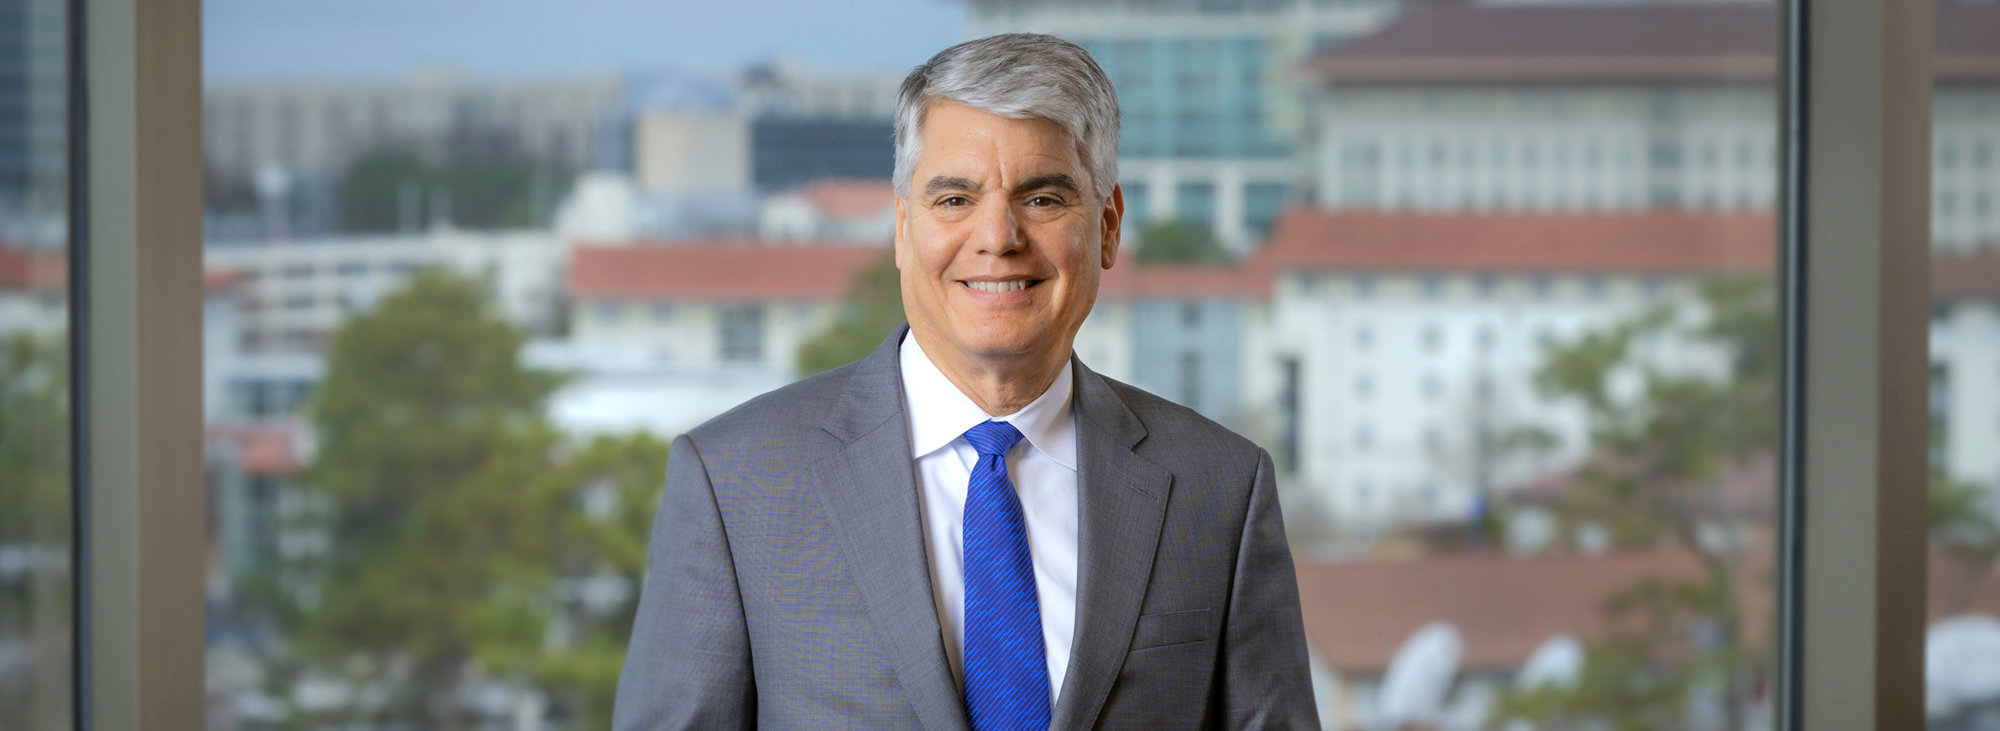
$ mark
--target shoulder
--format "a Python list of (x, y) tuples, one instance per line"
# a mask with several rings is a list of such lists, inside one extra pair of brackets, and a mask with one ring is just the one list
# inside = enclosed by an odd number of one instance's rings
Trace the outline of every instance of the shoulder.
[(689, 431), (685, 436), (701, 450), (740, 448), (761, 444), (788, 443), (802, 446), (832, 437), (821, 430), (825, 418), (841, 398), (857, 364), (849, 364), (787, 385), (751, 399)]
[(1147, 459), (1176, 472), (1198, 466), (1205, 469), (1223, 466), (1254, 471), (1265, 453), (1255, 443), (1191, 409), (1134, 386), (1106, 377), (1098, 376), (1125, 405), (1145, 428), (1146, 436), (1134, 451)]

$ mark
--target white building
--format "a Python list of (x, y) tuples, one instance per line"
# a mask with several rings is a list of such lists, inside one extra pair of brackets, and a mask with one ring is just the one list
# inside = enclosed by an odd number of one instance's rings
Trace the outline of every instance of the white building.
[(1953, 478), (2000, 490), (2000, 254), (1983, 250), (1974, 254), (1938, 257), (1932, 267), (1933, 310), (1930, 331), (1932, 468)]
[(1120, 182), (1124, 186), (1129, 220), (1137, 227), (1155, 219), (1177, 219), (1209, 228), (1231, 250), (1245, 252), (1267, 236), (1282, 207), (1306, 196), (1314, 171), (1302, 153), (1307, 112), (1294, 71), (1316, 48), (1370, 32), (1392, 17), (1400, 4), (1391, 0), (1278, 0), (1234, 3), (1019, 0), (975, 0), (964, 34), (969, 38), (1007, 32), (1040, 32), (1059, 36), (1087, 48), (1118, 89), (1122, 116)]
[(204, 91), (204, 151), (214, 174), (245, 181), (267, 169), (280, 169), (304, 176), (325, 176), (339, 171), (354, 158), (382, 148), (438, 149), (454, 143), (511, 149), (531, 157), (575, 169), (588, 167), (607, 121), (614, 118), (624, 103), (623, 84), (615, 77), (504, 81), (464, 77), (447, 73), (424, 73), (393, 81), (321, 82), (267, 82), (221, 85)]
[[(1748, 1), (1689, 3), (1485, 3), (1432, 5), (1412, 10), (1376, 32), (1321, 52), (1304, 69), (1313, 87), (1316, 205), (1329, 210), (1412, 211), (1769, 211), (1776, 205), (1778, 180), (1776, 76), (1779, 11), (1773, 3)], [(1960, 250), (2000, 240), (2000, 158), (2000, 77), (1992, 60), (2000, 57), (2000, 6), (1941, 2), (1938, 39), (1933, 234), (1937, 245)]]
[[(1274, 276), (1269, 347), (1245, 370), (1278, 373), (1277, 406), (1286, 426), (1272, 452), (1290, 468), (1289, 492), (1307, 497), (1287, 511), (1314, 511), (1334, 525), (1356, 528), (1471, 517), (1481, 491), (1502, 490), (1578, 463), (1588, 450), (1585, 416), (1574, 407), (1550, 403), (1532, 387), (1546, 344), (1616, 323), (1654, 304), (1691, 299), (1695, 281), (1716, 275), (1770, 271), (1777, 246), (1770, 216), (1655, 213), (1616, 215), (1466, 215), (1347, 214), (1295, 210), (1284, 219), (1271, 244), (1252, 263)], [(1555, 450), (1541, 455), (1499, 455), (1489, 446), (1497, 432), (1514, 427), (1537, 427), (1558, 438)], [(1702, 367), (1706, 354), (1669, 348), (1661, 357), (1677, 367)]]
[(879, 245), (892, 241), (895, 233), (895, 195), (892, 182), (887, 179), (820, 179), (798, 190), (767, 195), (762, 202), (760, 217), (760, 238), (774, 241), (824, 240), (845, 241)]
[(747, 117), (731, 113), (673, 112), (644, 112), (636, 121), (633, 162), (636, 179), (646, 192), (657, 194), (721, 193), (749, 190), (751, 186), (751, 131)]
[(570, 243), (545, 232), (487, 233), (439, 229), (415, 235), (392, 235), (208, 247), (206, 254), (207, 267), (242, 275), (242, 326), (245, 351), (317, 352), (349, 314), (371, 306), (419, 269), (437, 267), (485, 282), (500, 314), (531, 333), (553, 333), (562, 326), (562, 284)]

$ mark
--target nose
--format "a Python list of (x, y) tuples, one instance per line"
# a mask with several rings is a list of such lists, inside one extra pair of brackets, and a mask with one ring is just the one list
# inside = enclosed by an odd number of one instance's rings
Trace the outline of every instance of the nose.
[(982, 205), (977, 215), (973, 242), (978, 248), (979, 253), (1003, 256), (1023, 248), (1025, 244), (1019, 219), (1015, 214), (1010, 201), (997, 197)]

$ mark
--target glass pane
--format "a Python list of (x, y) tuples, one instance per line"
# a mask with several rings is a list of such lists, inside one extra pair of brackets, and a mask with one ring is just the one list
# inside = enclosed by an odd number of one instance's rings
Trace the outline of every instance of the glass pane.
[(458, 0), (385, 8), (208, 2), (208, 440), (216, 567), (209, 684), (214, 728), (308, 726), (603, 728), (629, 632), (669, 439), (761, 393), (864, 356), (905, 317), (886, 245), (893, 231), (891, 111), (902, 74), (959, 39), (1020, 30), (1054, 33), (1088, 48), (1120, 92), (1128, 254), (1108, 273), (1075, 351), (1091, 369), (1192, 408), (1265, 446), (1277, 462), (1322, 717), (1331, 728), (1762, 730), (1770, 725), (1776, 394), (1776, 7), (1766, 2), (1408, 4), (1310, 0), (1150, 3), (885, 0), (830, 11), (812, 3), (744, 3), (745, 10), (486, 3), (472, 26)]
[(1926, 684), (1929, 727), (1935, 731), (2000, 731), (2000, 586), (2000, 407), (1993, 384), (2000, 383), (2000, 338), (1992, 320), (2000, 310), (2000, 251), (2000, 212), (1994, 209), (2000, 186), (2000, 79), (1992, 64), (2000, 56), (2000, 7), (1974, 2), (1942, 0), (1937, 5), (1934, 70), (1931, 244), (1932, 250), (1930, 525)]
[(1770, 728), (1778, 329), (1774, 312), (1777, 7), (1763, 2), (1736, 3), (1483, 3), (1410, 7), (1321, 40), (1303, 62), (1311, 155), (1298, 170), (1312, 192), (1287, 210), (1257, 258), (1274, 273), (1268, 302), (1272, 348), (1285, 369), (1249, 393), (1243, 417), (1261, 417), (1290, 471), (1286, 506), (1327, 727), (1346, 729)]
[(61, 729), (72, 727), (74, 645), (71, 444), (67, 145), (69, 132), (67, 55), (68, 3), (61, 0), (0, 0), (0, 729)]

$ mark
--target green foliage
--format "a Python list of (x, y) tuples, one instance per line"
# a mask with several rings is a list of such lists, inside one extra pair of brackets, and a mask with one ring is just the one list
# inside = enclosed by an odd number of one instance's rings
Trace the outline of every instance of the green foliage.
[[(352, 675), (410, 690), (380, 709), (357, 713), (346, 721), (413, 722), (449, 729), (463, 727), (449, 698), (469, 672), (538, 682), (590, 728), (604, 726), (635, 598), (594, 606), (575, 597), (576, 578), (619, 577), (636, 591), (667, 446), (648, 435), (599, 439), (578, 445), (561, 438), (543, 416), (544, 401), (563, 379), (519, 365), (520, 333), (491, 312), (478, 283), (429, 271), (340, 329), (330, 351), (328, 373), (310, 408), (321, 447), (300, 483), (330, 506), (330, 556), (317, 568), (318, 586), (302, 599), (289, 635), (311, 663), (329, 673)], [(591, 515), (585, 495), (609, 489), (609, 513)]]
[[(1743, 524), (1757, 517), (1722, 494), (1723, 471), (1775, 453), (1778, 437), (1779, 343), (1774, 291), (1768, 278), (1743, 278), (1706, 281), (1693, 302), (1664, 305), (1550, 348), (1535, 380), (1545, 396), (1583, 406), (1591, 425), (1592, 460), (1577, 474), (1579, 487), (1555, 507), (1565, 520), (1604, 525), (1618, 544), (1631, 547), (1679, 546), (1700, 558), (1701, 573), (1693, 578), (1644, 576), (1605, 607), (1612, 627), (1588, 647), (1584, 675), (1574, 687), (1537, 689), (1503, 696), (1494, 717), (1526, 719), (1552, 729), (1593, 721), (1621, 731), (1685, 726), (1691, 691), (1703, 686), (1720, 692), (1724, 708), (1738, 708), (1754, 683), (1765, 652), (1745, 642), (1740, 598)], [(1657, 355), (1667, 349), (1716, 355), (1720, 369), (1668, 368)], [(1700, 537), (1717, 531), (1726, 538), (1718, 543)], [(1724, 728), (1736, 727), (1734, 713), (1725, 713)]]
[(899, 272), (891, 251), (857, 275), (851, 289), (845, 314), (831, 326), (800, 346), (797, 356), (798, 372), (802, 377), (833, 369), (862, 358), (874, 350), (906, 318), (901, 295)]
[(1146, 263), (1214, 263), (1229, 262), (1231, 258), (1207, 227), (1184, 221), (1169, 219), (1150, 223), (1138, 232), (1137, 260)]
[(555, 182), (567, 179), (567, 171), (518, 157), (464, 154), (437, 163), (411, 152), (389, 150), (366, 156), (350, 165), (338, 186), (341, 228), (351, 232), (383, 232), (399, 230), (407, 223), (420, 226), (441, 212), (436, 209), (447, 204), (453, 225), (475, 229), (525, 228), (537, 224), (551, 202)]
[[(70, 542), (70, 445), (69, 362), (65, 338), (22, 335), (0, 338), (0, 546), (35, 549), (42, 556), (67, 554)], [(29, 652), (26, 682), (0, 683), (0, 728), (59, 728), (69, 726), (69, 656), (71, 576), (43, 564), (22, 577), (0, 578), (0, 645), (18, 641)]]
[(2000, 520), (1996, 519), (1993, 503), (1995, 499), (1993, 491), (1943, 474), (1934, 469), (1931, 479), (1928, 506), (1930, 534), (1934, 542), (1959, 559), (1964, 568), (1950, 609), (1963, 612), (1970, 607), (1972, 594), (1980, 579), (2000, 558)]

